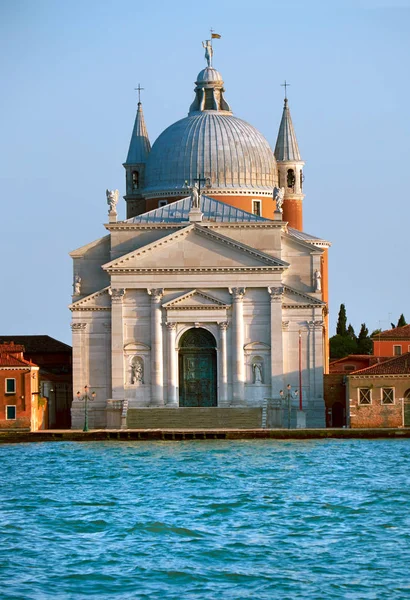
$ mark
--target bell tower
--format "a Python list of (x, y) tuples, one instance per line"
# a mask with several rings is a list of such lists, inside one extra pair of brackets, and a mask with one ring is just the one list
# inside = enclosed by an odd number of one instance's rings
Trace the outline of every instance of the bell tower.
[(146, 161), (151, 150), (151, 145), (149, 139), (142, 108), (142, 104), (140, 100), (140, 93), (142, 89), (139, 84), (137, 90), (138, 90), (139, 98), (136, 117), (126, 161), (123, 165), (126, 171), (126, 193), (125, 198), (127, 205), (127, 219), (144, 212), (145, 206), (145, 201), (142, 192), (144, 186)]
[[(284, 187), (285, 191), (283, 206), (283, 220), (288, 222), (290, 227), (302, 231), (303, 227), (303, 185), (304, 176), (303, 171), (304, 162), (301, 158), (288, 104), (285, 90), (285, 95), (283, 112), (274, 153), (277, 161), (279, 182), (279, 187)], [(285, 89), (290, 84), (284, 83)]]

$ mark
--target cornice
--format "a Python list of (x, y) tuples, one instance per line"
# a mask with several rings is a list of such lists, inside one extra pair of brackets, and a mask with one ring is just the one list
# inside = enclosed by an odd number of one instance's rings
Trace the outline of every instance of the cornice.
[(262, 272), (268, 273), (275, 272), (283, 272), (285, 267), (272, 265), (268, 267), (206, 267), (166, 268), (124, 268), (112, 267), (105, 269), (109, 273), (115, 272), (116, 273), (188, 273), (199, 272), (222, 273), (226, 272), (233, 273), (239, 273)]

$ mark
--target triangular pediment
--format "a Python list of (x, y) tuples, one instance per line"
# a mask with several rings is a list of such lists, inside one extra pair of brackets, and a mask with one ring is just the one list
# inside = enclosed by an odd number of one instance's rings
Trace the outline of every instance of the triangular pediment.
[(294, 308), (310, 306), (317, 307), (317, 308), (326, 306), (326, 303), (313, 296), (297, 290), (288, 286), (284, 286), (284, 294), (282, 304), (289, 308)]
[(111, 299), (109, 293), (109, 286), (90, 295), (84, 297), (72, 303), (69, 307), (70, 310), (111, 310)]
[(200, 290), (195, 289), (161, 305), (167, 309), (179, 309), (183, 310), (190, 309), (227, 309), (230, 305)]
[(106, 271), (112, 272), (148, 270), (167, 271), (174, 270), (195, 271), (203, 269), (216, 269), (220, 270), (241, 269), (249, 270), (262, 268), (283, 271), (289, 264), (203, 226), (191, 224), (184, 228), (110, 262), (102, 266)]

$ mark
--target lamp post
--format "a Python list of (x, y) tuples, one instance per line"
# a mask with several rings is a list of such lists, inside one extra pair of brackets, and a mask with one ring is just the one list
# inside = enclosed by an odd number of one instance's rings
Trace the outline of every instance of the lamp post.
[(280, 390), (280, 395), (282, 399), (286, 398), (287, 403), (288, 421), (288, 429), (292, 428), (291, 427), (291, 404), (292, 398), (294, 398), (298, 397), (298, 389), (293, 392), (292, 392), (290, 384), (287, 384), (286, 389), (286, 397), (283, 390)]
[(88, 385), (87, 384), (84, 388), (84, 392), (81, 396), (81, 394), (79, 390), (76, 395), (78, 400), (83, 400), (84, 402), (84, 426), (83, 430), (84, 432), (88, 432), (89, 431), (88, 424), (88, 402), (94, 400), (97, 394), (93, 391), (90, 396), (88, 389)]

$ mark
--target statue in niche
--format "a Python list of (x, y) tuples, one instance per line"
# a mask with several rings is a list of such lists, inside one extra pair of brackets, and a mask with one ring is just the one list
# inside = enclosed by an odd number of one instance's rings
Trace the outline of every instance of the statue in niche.
[(273, 198), (276, 202), (276, 211), (282, 213), (283, 211), (282, 207), (284, 199), (285, 192), (285, 188), (283, 187), (279, 188), (275, 187), (273, 191)]
[(109, 212), (114, 213), (116, 213), (116, 206), (118, 202), (119, 194), (118, 188), (117, 190), (106, 190), (107, 203), (109, 206)]
[(131, 385), (137, 384), (141, 384), (143, 383), (143, 379), (144, 371), (142, 360), (138, 357), (134, 357), (132, 360), (131, 365), (131, 372), (130, 381)]
[(315, 292), (321, 292), (322, 288), (321, 281), (321, 273), (319, 269), (316, 269), (314, 273), (314, 284)]
[(73, 287), (75, 296), (81, 295), (81, 278), (77, 273), (74, 277)]
[(259, 384), (263, 383), (263, 377), (262, 372), (263, 366), (261, 362), (254, 362), (252, 366), (253, 374), (254, 384)]
[(207, 62), (207, 66), (210, 67), (212, 66), (212, 61), (213, 51), (212, 44), (211, 40), (207, 40), (204, 42), (202, 42), (203, 47), (205, 50), (205, 57)]

